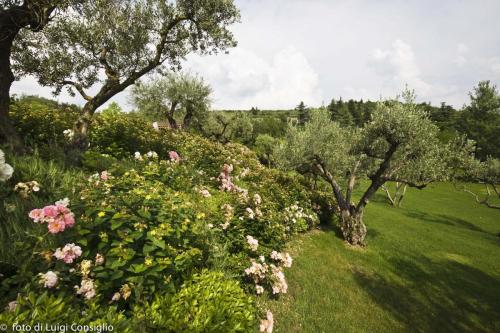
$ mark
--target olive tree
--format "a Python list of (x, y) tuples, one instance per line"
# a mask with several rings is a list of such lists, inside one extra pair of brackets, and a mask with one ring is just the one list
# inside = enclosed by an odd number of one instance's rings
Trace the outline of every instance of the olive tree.
[[(363, 220), (363, 211), (377, 190), (387, 182), (392, 181), (421, 189), (431, 182), (443, 178), (448, 174), (450, 150), (448, 146), (441, 144), (438, 138), (438, 128), (428, 118), (425, 112), (419, 109), (413, 101), (413, 94), (406, 92), (405, 102), (393, 101), (380, 102), (368, 123), (362, 128), (341, 127), (337, 122), (332, 121), (327, 111), (323, 110), (314, 111), (311, 115), (311, 120), (302, 127), (290, 126), (284, 141), (277, 149), (275, 153), (276, 162), (283, 168), (292, 168), (303, 173), (314, 173), (326, 181), (330, 187), (339, 210), (340, 228), (346, 241), (354, 245), (363, 245), (367, 230)], [(356, 183), (360, 178), (369, 180), (368, 186), (357, 202), (353, 202), (353, 190)]]
[[(188, 53), (195, 52), (200, 54), (215, 53), (236, 45), (233, 35), (227, 27), (239, 19), (239, 12), (232, 0), (178, 0), (174, 1), (160, 0), (88, 0), (82, 8), (57, 17), (44, 31), (38, 34), (26, 33), (17, 45), (19, 50), (14, 60), (15, 67), (20, 73), (31, 74), (37, 77), (40, 84), (54, 87), (56, 95), (66, 88), (70, 94), (79, 93), (85, 101), (81, 115), (75, 125), (74, 145), (81, 149), (86, 149), (87, 133), (95, 111), (111, 98), (133, 84), (140, 78), (155, 69), (164, 71), (180, 69), (182, 61)], [(91, 94), (89, 88), (96, 92)]]
[(254, 130), (252, 120), (246, 111), (230, 112), (221, 112), (213, 111), (208, 114), (206, 121), (201, 125), (201, 133), (207, 137), (211, 138), (225, 144), (231, 141), (235, 141), (247, 144), (251, 142)]
[(182, 118), (182, 128), (188, 128), (192, 126), (196, 128), (200, 128), (201, 124), (206, 118), (211, 102), (210, 97), (212, 90), (210, 86), (201, 78), (195, 75), (179, 73), (171, 73), (148, 82), (140, 82), (132, 87), (131, 98), (132, 101), (141, 113), (154, 120), (167, 119), (171, 128), (180, 128), (177, 119)]
[(17, 148), (20, 148), (21, 142), (19, 135), (15, 130), (9, 117), (10, 95), (10, 88), (15, 78), (11, 66), (11, 57), (14, 41), (22, 29), (27, 29), (33, 32), (39, 32), (46, 26), (57, 11), (61, 9), (65, 9), (69, 4), (76, 4), (84, 1), (52, 0), (2, 0), (0, 3), (0, 142), (9, 142)]
[(484, 194), (479, 193), (468, 186), (466, 182), (461, 183), (455, 182), (455, 187), (471, 195), (478, 204), (484, 205), (489, 208), (500, 209), (500, 204), (497, 203), (500, 201), (500, 160), (490, 157), (485, 161), (480, 161), (475, 159), (466, 161), (467, 163), (463, 164), (462, 173), (455, 180), (459, 181), (463, 180), (470, 181), (484, 185)]

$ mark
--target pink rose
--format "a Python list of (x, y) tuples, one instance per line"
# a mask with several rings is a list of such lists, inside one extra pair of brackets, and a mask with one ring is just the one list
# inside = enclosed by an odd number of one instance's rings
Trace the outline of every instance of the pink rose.
[(70, 212), (70, 211), (66, 206), (59, 204), (57, 205), (56, 205), (58, 213), (59, 214), (66, 214)]
[(58, 210), (57, 206), (53, 205), (50, 205), (43, 208), (43, 212), (45, 217), (54, 218), (58, 215)]
[(81, 248), (73, 243), (70, 243), (65, 245), (62, 249), (60, 248), (56, 249), (54, 256), (58, 259), (63, 261), (68, 264), (73, 263), (74, 259), (75, 259), (81, 256), (82, 252)]
[(48, 222), (48, 228), (49, 232), (54, 234), (57, 233), (64, 231), (66, 224), (65, 226), (65, 222), (63, 218), (57, 218), (59, 219), (54, 219)]
[(75, 223), (75, 221), (73, 213), (66, 213), (63, 218), (65, 225), (65, 227), (72, 227)]
[(108, 180), (108, 172), (106, 171), (102, 171), (100, 176), (101, 180), (106, 181)]
[(179, 162), (181, 159), (177, 152), (173, 151), (170, 151), (169, 153), (169, 157), (171, 161), (175, 162)]
[(29, 217), (34, 220), (35, 223), (39, 223), (38, 222), (42, 223), (45, 221), (43, 220), (45, 216), (43, 209), (34, 209), (29, 213)]

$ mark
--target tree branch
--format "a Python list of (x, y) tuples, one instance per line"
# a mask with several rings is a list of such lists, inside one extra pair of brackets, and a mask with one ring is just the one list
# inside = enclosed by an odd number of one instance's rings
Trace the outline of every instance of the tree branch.
[(93, 97), (90, 97), (92, 96), (86, 94), (82, 85), (78, 83), (72, 81), (66, 80), (62, 81), (61, 80), (60, 84), (65, 85), (70, 85), (74, 87), (86, 101), (92, 101)]
[(361, 163), (361, 160), (357, 160), (353, 168), (350, 172), (350, 178), (349, 176), (348, 186), (346, 192), (346, 199), (345, 199), (348, 205), (351, 205), (351, 197), (355, 182), (356, 178), (356, 173), (358, 168)]
[(314, 157), (316, 167), (319, 171), (322, 176), (331, 186), (340, 209), (345, 210), (349, 210), (350, 205), (343, 197), (341, 188), (338, 184), (334, 179), (332, 174), (328, 171), (325, 164), (319, 156), (315, 155)]
[(372, 181), (370, 185), (363, 195), (356, 207), (356, 211), (358, 214), (362, 212), (364, 208), (369, 201), (373, 194), (377, 191), (380, 186), (384, 184), (386, 180), (382, 177), (390, 167), (390, 162), (392, 157), (396, 151), (399, 145), (398, 143), (392, 143), (389, 148), (384, 155), (384, 158), (375, 174), (374, 174), (369, 177)]

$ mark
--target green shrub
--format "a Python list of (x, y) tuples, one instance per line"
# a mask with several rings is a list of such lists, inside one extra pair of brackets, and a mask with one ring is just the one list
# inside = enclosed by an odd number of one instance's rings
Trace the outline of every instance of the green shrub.
[(69, 139), (62, 133), (68, 129), (72, 128), (78, 116), (79, 112), (77, 107), (69, 105), (61, 105), (56, 102), (35, 97), (24, 97), (11, 103), (10, 115), (18, 132), (22, 134), (26, 144), (42, 148), (47, 145), (55, 145), (64, 146)]
[(128, 158), (137, 151), (143, 153), (150, 151), (155, 151), (164, 155), (168, 150), (168, 146), (163, 146), (163, 142), (160, 138), (161, 133), (154, 130), (151, 123), (137, 117), (124, 113), (106, 113), (104, 114), (97, 114), (94, 119), (90, 130), (89, 137), (90, 145), (91, 149), (110, 155), (117, 158)]
[(174, 296), (170, 309), (171, 331), (180, 333), (185, 332), (193, 333), (212, 332), (251, 332), (255, 331), (256, 321), (256, 316), (254, 304), (251, 297), (247, 296), (236, 281), (229, 280), (225, 279), (224, 274), (219, 272), (213, 272), (205, 271), (200, 274), (194, 275), (191, 281), (183, 285), (182, 289)]
[(106, 154), (102, 154), (98, 152), (92, 150), (88, 150), (83, 154), (82, 159), (82, 166), (86, 169), (90, 171), (95, 171), (100, 172), (109, 169), (116, 163), (117, 163), (117, 159), (112, 156)]

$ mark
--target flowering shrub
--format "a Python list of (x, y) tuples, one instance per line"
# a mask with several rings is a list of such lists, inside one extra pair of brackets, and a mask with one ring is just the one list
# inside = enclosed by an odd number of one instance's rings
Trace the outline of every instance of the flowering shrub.
[[(66, 274), (74, 276), (80, 274), (82, 278), (77, 293), (87, 298), (94, 297), (96, 288), (100, 296), (109, 301), (129, 302), (129, 298), (146, 298), (160, 290), (172, 289), (193, 269), (203, 265), (207, 245), (203, 235), (205, 229), (199, 216), (187, 197), (176, 192), (147, 176), (147, 172), (141, 173), (132, 170), (119, 177), (115, 177), (105, 172), (90, 178), (88, 187), (81, 192), (81, 204), (84, 209), (75, 231), (75, 241), (83, 250), (79, 274), (73, 274), (66, 268)], [(88, 266), (84, 273), (83, 261)]]
[[(282, 249), (293, 234), (307, 230), (317, 223), (310, 200), (310, 193), (303, 189), (300, 177), (261, 167), (253, 152), (240, 145), (223, 145), (192, 135), (161, 130), (137, 146), (124, 146), (108, 154), (126, 157), (116, 164), (115, 157), (110, 158), (106, 168), (94, 165), (86, 168), (95, 171), (71, 198), (71, 207), (66, 199), (46, 206), (49, 201), (33, 203), (24, 215), (31, 218), (31, 223), (45, 232), (41, 239), (52, 238), (32, 249), (34, 253), (30, 289), (68, 296), (76, 305), (109, 304), (125, 311), (127, 316), (137, 316), (155, 326), (177, 332), (220, 331), (220, 322), (205, 320), (227, 316), (248, 324), (233, 331), (248, 331), (258, 325), (253, 304), (242, 299), (243, 289), (255, 295), (266, 293), (277, 296), (288, 291), (285, 272), (292, 264), (292, 258)], [(195, 275), (202, 269), (228, 272), (242, 283), (240, 287), (236, 281), (218, 281), (221, 273), (206, 272)], [(88, 156), (106, 156), (106, 148), (99, 145)], [(264, 331), (272, 332), (272, 315), (267, 314)], [(161, 144), (161, 149), (146, 146), (148, 139)], [(9, 291), (9, 298), (3, 301), (6, 305), (14, 299)], [(105, 118), (105, 126), (115, 126)], [(230, 319), (224, 327), (232, 328)], [(199, 307), (184, 300), (204, 305)], [(161, 295), (160, 299), (154, 299), (152, 295)], [(47, 186), (41, 182), (42, 192)], [(240, 308), (232, 302), (245, 305)], [(140, 307), (146, 308), (141, 315)], [(150, 126), (144, 131), (153, 131)], [(225, 289), (234, 293), (230, 296)]]

